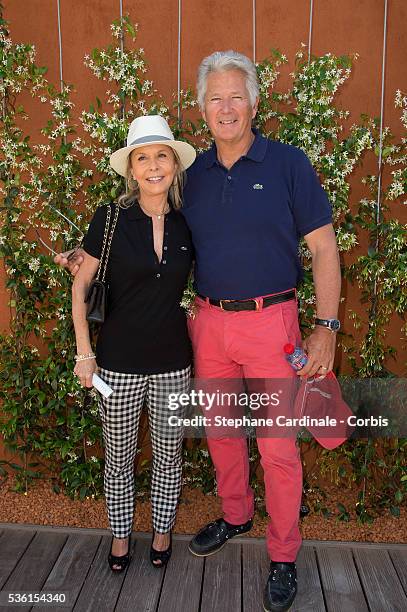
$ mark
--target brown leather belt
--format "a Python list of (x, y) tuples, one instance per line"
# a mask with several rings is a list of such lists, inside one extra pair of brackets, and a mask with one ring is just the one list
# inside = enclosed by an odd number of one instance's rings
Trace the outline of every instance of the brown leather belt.
[[(225, 299), (219, 300), (207, 298), (199, 294), (197, 296), (206, 301), (208, 300), (211, 305), (220, 307), (222, 310), (229, 311), (249, 311), (260, 310), (260, 299), (236, 300), (231, 300)], [(296, 299), (296, 294), (295, 290), (290, 290), (285, 292), (263, 298), (263, 308), (267, 308), (268, 306)]]

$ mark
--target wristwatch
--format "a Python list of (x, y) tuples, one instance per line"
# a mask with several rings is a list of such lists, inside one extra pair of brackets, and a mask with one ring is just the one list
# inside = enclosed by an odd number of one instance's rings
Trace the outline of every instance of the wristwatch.
[(318, 325), (328, 328), (331, 332), (338, 332), (341, 326), (340, 321), (336, 319), (324, 319), (316, 318), (315, 320), (315, 324)]

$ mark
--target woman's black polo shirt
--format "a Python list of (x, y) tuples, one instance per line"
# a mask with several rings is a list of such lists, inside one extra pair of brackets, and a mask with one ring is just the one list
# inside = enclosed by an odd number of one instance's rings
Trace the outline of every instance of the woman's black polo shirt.
[[(143, 212), (137, 202), (130, 207), (120, 211), (112, 242), (106, 278), (108, 285), (107, 317), (99, 332), (96, 349), (97, 362), (100, 367), (117, 372), (147, 374), (162, 373), (187, 367), (191, 361), (191, 349), (186, 324), (186, 314), (180, 303), (192, 263), (192, 245), (189, 231), (181, 212), (172, 210), (165, 216), (162, 260), (160, 264), (154, 250), (152, 219)], [(101, 206), (96, 210), (84, 241), (84, 250), (93, 257), (100, 258), (107, 211), (107, 206)]]

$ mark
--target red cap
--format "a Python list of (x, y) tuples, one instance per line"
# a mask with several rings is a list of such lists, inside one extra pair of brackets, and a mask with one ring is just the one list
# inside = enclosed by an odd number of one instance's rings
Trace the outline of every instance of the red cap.
[(283, 349), (286, 354), (290, 354), (294, 353), (295, 349), (294, 345), (290, 343), (284, 345), (284, 349)]

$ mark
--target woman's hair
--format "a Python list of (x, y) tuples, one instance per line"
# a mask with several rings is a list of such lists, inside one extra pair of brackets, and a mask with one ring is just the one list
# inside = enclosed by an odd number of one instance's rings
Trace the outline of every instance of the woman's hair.
[(259, 87), (256, 68), (252, 61), (244, 55), (229, 49), (228, 51), (217, 51), (203, 59), (198, 69), (197, 86), (197, 93), (198, 103), (201, 109), (204, 110), (204, 102), (207, 86), (207, 81), (208, 75), (212, 72), (220, 72), (230, 70), (239, 70), (244, 73), (246, 80), (246, 87), (248, 92), (251, 105), (254, 106), (256, 99), (259, 95)]
[[(171, 206), (175, 209), (181, 208), (182, 204), (182, 196), (185, 179), (185, 172), (182, 168), (180, 159), (176, 151), (170, 147), (174, 155), (175, 161), (177, 165), (177, 170), (172, 184), (169, 190), (169, 198)], [(132, 177), (130, 161), (131, 153), (128, 158), (128, 168), (126, 180), (126, 192), (118, 198), (118, 203), (121, 208), (128, 208), (134, 204), (134, 202), (139, 200), (140, 192), (139, 186), (136, 180)]]

